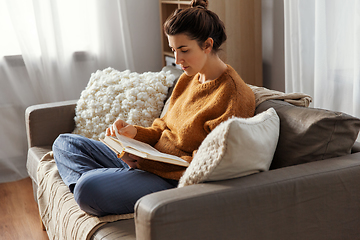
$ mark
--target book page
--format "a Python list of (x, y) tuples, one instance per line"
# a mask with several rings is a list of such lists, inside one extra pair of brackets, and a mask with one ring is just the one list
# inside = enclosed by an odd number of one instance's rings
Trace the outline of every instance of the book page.
[(134, 155), (136, 155), (133, 150), (136, 152), (142, 153), (146, 155), (146, 157), (142, 156), (144, 158), (155, 160), (162, 161), (179, 165), (184, 166), (188, 166), (189, 164), (188, 162), (177, 156), (169, 154), (163, 153), (159, 151), (150, 145), (146, 143), (127, 137), (119, 134), (117, 128), (116, 130), (116, 126), (114, 126), (115, 130), (116, 138), (108, 136), (106, 137), (109, 137), (120, 144), (124, 149), (123, 151), (128, 152), (133, 152)]
[(117, 139), (113, 138), (114, 140), (119, 142), (124, 148), (131, 148), (146, 154), (151, 155), (157, 157), (169, 159), (173, 159), (183, 163), (188, 164), (188, 162), (179, 157), (178, 157), (174, 155), (163, 153), (159, 151), (150, 145), (146, 143), (132, 139), (122, 135), (117, 135)]
[(161, 156), (162, 153), (157, 150), (150, 145), (133, 139), (120, 135), (118, 135), (116, 140), (114, 137), (114, 140), (120, 142), (120, 143), (123, 147), (136, 149), (137, 150), (141, 152), (150, 154), (156, 156)]
[(177, 156), (169, 154), (163, 153), (157, 150), (150, 145), (146, 143), (123, 136), (119, 134), (119, 139), (111, 136), (105, 136), (105, 139), (99, 139), (118, 155), (118, 158), (121, 158), (125, 152), (150, 160), (159, 161), (186, 167), (190, 165), (188, 162)]

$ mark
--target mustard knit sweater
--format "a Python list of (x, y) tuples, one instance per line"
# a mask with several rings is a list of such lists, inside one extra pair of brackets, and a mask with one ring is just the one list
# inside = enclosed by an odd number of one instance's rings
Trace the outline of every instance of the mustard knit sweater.
[[(194, 153), (208, 134), (220, 123), (233, 116), (245, 118), (252, 117), (255, 111), (255, 97), (253, 92), (240, 77), (234, 69), (228, 65), (227, 70), (217, 79), (201, 84), (199, 81), (199, 73), (194, 76), (181, 75), (172, 93), (168, 110), (164, 117), (153, 122), (152, 126), (147, 128), (136, 126), (137, 132), (135, 139), (148, 143), (153, 146), (158, 150), (162, 152), (179, 156), (190, 163)], [(185, 170), (185, 167), (147, 160), (138, 164), (138, 168), (158, 175), (165, 178), (179, 180)]]

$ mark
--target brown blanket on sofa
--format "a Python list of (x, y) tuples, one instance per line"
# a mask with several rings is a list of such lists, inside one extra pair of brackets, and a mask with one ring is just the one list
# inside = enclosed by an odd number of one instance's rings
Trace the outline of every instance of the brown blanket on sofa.
[(107, 222), (111, 222), (123, 219), (128, 219), (133, 218), (133, 214), (115, 215), (110, 215), (102, 217), (96, 217), (88, 214), (81, 210), (75, 201), (72, 194), (62, 180), (58, 172), (55, 161), (54, 161), (52, 152), (48, 152), (40, 161), (37, 174), (39, 182), (38, 191), (38, 204), (41, 218), (47, 230), (50, 239), (59, 239), (66, 240), (75, 239), (79, 240), (84, 239), (89, 239), (96, 230)]

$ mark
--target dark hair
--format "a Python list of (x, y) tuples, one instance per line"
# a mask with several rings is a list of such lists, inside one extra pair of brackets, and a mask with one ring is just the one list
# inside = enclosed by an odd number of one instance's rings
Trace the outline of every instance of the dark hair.
[(164, 24), (164, 32), (168, 35), (185, 34), (193, 40), (197, 41), (200, 47), (203, 47), (204, 42), (210, 37), (214, 40), (213, 47), (213, 51), (217, 52), (222, 44), (226, 41), (227, 37), (225, 31), (225, 27), (223, 22), (219, 18), (217, 14), (207, 9), (208, 4), (208, 0), (192, 0), (190, 8), (182, 9), (178, 9), (168, 18)]

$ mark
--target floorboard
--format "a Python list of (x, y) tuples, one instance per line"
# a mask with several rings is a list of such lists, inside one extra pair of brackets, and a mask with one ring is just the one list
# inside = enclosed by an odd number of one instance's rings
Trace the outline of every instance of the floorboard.
[(32, 186), (30, 178), (26, 178), (18, 181), (0, 184), (0, 240), (48, 240), (46, 232), (42, 230), (38, 211), (38, 207), (33, 197)]

